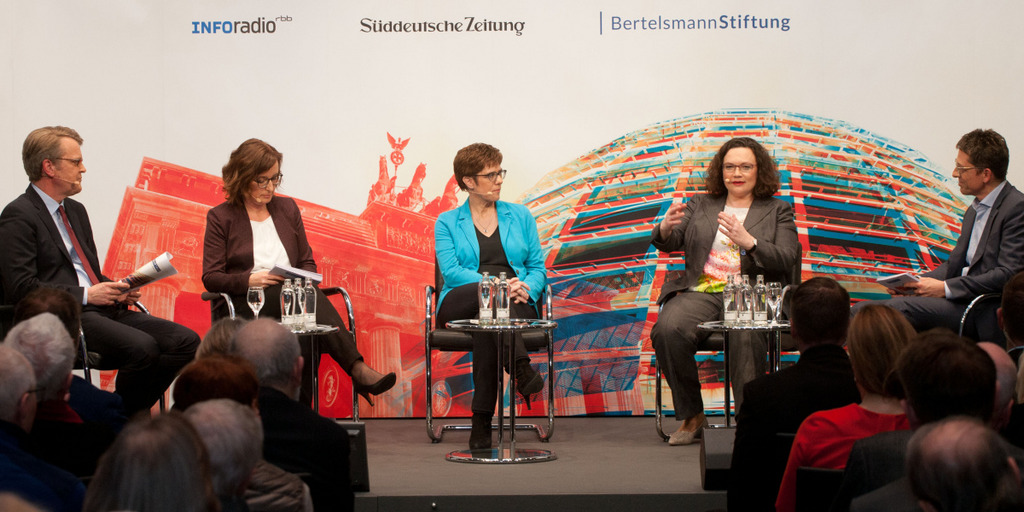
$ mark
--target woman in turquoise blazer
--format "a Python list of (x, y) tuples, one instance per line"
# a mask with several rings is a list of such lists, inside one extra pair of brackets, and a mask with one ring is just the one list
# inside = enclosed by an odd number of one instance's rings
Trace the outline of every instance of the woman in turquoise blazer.
[[(536, 305), (546, 285), (546, 272), (535, 220), (527, 208), (521, 205), (499, 201), (500, 193), (506, 172), (500, 168), (502, 156), (498, 148), (479, 142), (461, 149), (454, 159), (455, 178), (460, 187), (469, 194), (467, 201), (459, 208), (440, 214), (435, 225), (435, 248), (438, 265), (445, 281), (438, 300), (436, 325), (443, 325), (450, 320), (476, 318), (478, 313), (477, 287), (484, 271), (496, 277), (502, 271), (508, 276), (511, 301), (511, 316), (515, 318), (538, 318)], [(491, 423), (498, 391), (496, 369), (498, 344), (494, 335), (474, 335), (473, 364), (474, 395), (470, 449), (489, 449), (491, 445)], [(531, 366), (522, 341), (517, 335), (514, 366), (518, 390), (529, 408), (530, 396), (543, 388), (543, 379)]]

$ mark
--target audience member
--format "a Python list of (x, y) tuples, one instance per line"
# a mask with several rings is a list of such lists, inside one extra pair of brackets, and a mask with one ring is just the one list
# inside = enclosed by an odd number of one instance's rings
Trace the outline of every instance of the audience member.
[(910, 487), (920, 506), (925, 512), (1024, 511), (1024, 500), (1019, 469), (1003, 440), (993, 431), (975, 418), (957, 416), (922, 426), (913, 435), (907, 447), (907, 473)]
[(977, 344), (992, 360), (996, 369), (996, 392), (992, 418), (989, 423), (997, 432), (1001, 432), (1010, 424), (1013, 408), (1016, 403), (1015, 397), (1017, 381), (1017, 367), (1004, 348), (990, 342), (982, 342)]
[[(970, 416), (987, 423), (992, 419), (996, 384), (995, 365), (990, 357), (974, 343), (958, 336), (946, 329), (934, 329), (917, 335), (897, 360), (896, 369), (903, 406), (912, 429), (955, 415)], [(893, 431), (882, 433), (857, 441), (853, 447), (844, 472), (843, 482), (832, 508), (833, 512), (849, 510), (855, 497), (863, 501), (864, 510), (871, 510), (870, 503), (892, 503), (895, 510), (900, 505), (912, 508), (916, 506), (904, 480), (888, 488), (882, 488), (903, 478), (906, 448), (913, 433), (909, 431)]]
[(729, 479), (728, 509), (749, 511), (773, 510), (785, 466), (785, 459), (775, 456), (776, 438), (778, 433), (795, 433), (803, 420), (813, 412), (834, 408), (857, 402), (859, 395), (850, 361), (842, 347), (850, 319), (849, 295), (835, 280), (823, 277), (815, 277), (799, 285), (792, 294), (791, 311), (791, 332), (801, 354), (797, 363), (776, 373), (757, 378), (745, 386), (746, 399), (737, 416), (737, 427)]
[(0, 492), (11, 492), (48, 511), (81, 511), (85, 489), (84, 484), (71, 474), (37, 458), (25, 449), (30, 443), (28, 436), (35, 418), (36, 406), (36, 380), (31, 365), (23, 355), (8, 346), (0, 345)]
[(6, 336), (4, 344), (20, 352), (30, 363), (36, 376), (38, 391), (36, 395), (38, 402), (36, 415), (30, 435), (34, 445), (33, 453), (44, 460), (80, 477), (94, 474), (99, 458), (114, 440), (115, 434), (109, 427), (101, 424), (84, 422), (67, 403), (67, 398), (72, 377), (71, 372), (75, 355), (74, 346), (64, 326), (56, 316), (50, 313), (43, 313), (15, 325)]
[(353, 510), (354, 503), (349, 474), (349, 437), (344, 428), (312, 411), (309, 407), (298, 402), (303, 364), (296, 336), (277, 322), (267, 319), (257, 319), (242, 327), (236, 335), (235, 346), (238, 354), (250, 362), (255, 369), (260, 384), (259, 403), (264, 431), (264, 454), (267, 460), (287, 471), (310, 474), (308, 480), (315, 508), (319, 510)]
[[(247, 361), (237, 356), (212, 355), (198, 359), (184, 368), (178, 378), (174, 387), (174, 401), (172, 409), (184, 411), (195, 404), (214, 399), (230, 399), (251, 408), (254, 414), (258, 414), (258, 390), (259, 386), (255, 372)], [(251, 512), (311, 512), (313, 508), (309, 489), (298, 476), (283, 470), (263, 459), (261, 443), (260, 458), (250, 476), (243, 496)]]
[(249, 511), (243, 496), (250, 476), (262, 456), (263, 434), (259, 416), (250, 406), (241, 404), (231, 399), (213, 399), (194, 404), (184, 414), (195, 428), (203, 442), (209, 455), (213, 489), (220, 502), (222, 512)]
[[(44, 312), (53, 313), (60, 319), (74, 345), (77, 357), (89, 357), (83, 354), (78, 354), (79, 344), (81, 306), (69, 292), (55, 288), (41, 287), (30, 292), (16, 305), (13, 320), (15, 324)], [(83, 421), (104, 424), (116, 433), (120, 431), (128, 419), (120, 395), (99, 389), (81, 377), (73, 376), (68, 403)]]
[(862, 401), (835, 409), (813, 413), (800, 425), (791, 450), (776, 503), (776, 511), (781, 512), (795, 511), (796, 505), (796, 470), (803, 466), (833, 469), (844, 468), (854, 441), (882, 432), (909, 429), (909, 424), (898, 399), (886, 392), (886, 379), (892, 372), (899, 354), (915, 335), (913, 328), (899, 312), (882, 305), (871, 305), (860, 310), (851, 322), (847, 336), (847, 345), (855, 379)]
[(234, 336), (238, 329), (244, 325), (249, 321), (242, 319), (225, 317), (214, 322), (201, 341), (195, 355), (196, 359), (213, 355), (229, 355), (234, 353), (233, 340)]
[(211, 485), (209, 459), (203, 443), (193, 427), (176, 412), (168, 412), (151, 418), (139, 415), (126, 426), (102, 459), (86, 493), (84, 512), (132, 511), (137, 512), (218, 512), (219, 506)]
[[(1019, 272), (1010, 279), (1003, 288), (1000, 306), (997, 310), (997, 318), (999, 326), (1002, 330), (1005, 338), (1007, 351), (1019, 368), (1021, 356), (1024, 352), (1024, 272)], [(1018, 397), (1022, 397), (1022, 393), (1018, 393)]]
[[(939, 326), (958, 331), (961, 318), (969, 302), (981, 294), (1001, 291), (1011, 277), (1024, 269), (1024, 195), (1006, 181), (1009, 156), (1005, 139), (993, 130), (976, 129), (962, 136), (956, 145), (957, 153), (952, 175), (957, 178), (961, 194), (976, 197), (965, 213), (959, 238), (948, 259), (933, 270), (921, 274), (917, 280), (896, 291), (903, 294), (883, 302), (903, 313), (918, 332)], [(1001, 341), (1002, 335), (997, 326), (982, 322), (966, 326), (965, 334), (976, 340)]]

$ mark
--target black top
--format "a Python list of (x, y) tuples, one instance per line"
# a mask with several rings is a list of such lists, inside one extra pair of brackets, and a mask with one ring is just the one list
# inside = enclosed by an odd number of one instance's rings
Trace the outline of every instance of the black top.
[(479, 229), (476, 229), (477, 238), (480, 249), (480, 265), (478, 271), (479, 273), (488, 272), (494, 277), (498, 277), (501, 272), (505, 272), (508, 279), (517, 276), (508, 262), (506, 254), (501, 243), (499, 225), (489, 237), (484, 235)]

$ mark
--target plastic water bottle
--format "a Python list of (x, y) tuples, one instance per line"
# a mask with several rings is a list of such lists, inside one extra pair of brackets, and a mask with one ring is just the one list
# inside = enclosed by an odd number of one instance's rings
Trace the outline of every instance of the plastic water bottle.
[(305, 292), (301, 278), (297, 278), (294, 280), (293, 291), (295, 295), (294, 300), (292, 322), (293, 329), (297, 329), (304, 328), (306, 315), (305, 309), (306, 305), (305, 300)]
[(742, 275), (742, 283), (737, 293), (737, 311), (738, 315), (737, 322), (740, 325), (749, 325), (752, 320), (752, 312), (753, 292), (748, 275)]
[(509, 323), (510, 315), (510, 301), (509, 286), (505, 272), (499, 273), (499, 280), (496, 293), (495, 324), (504, 325)]
[(479, 323), (482, 325), (489, 325), (493, 323), (494, 284), (492, 278), (488, 272), (483, 272), (481, 280), (478, 285), (479, 313)]
[(753, 323), (762, 325), (768, 322), (767, 306), (767, 288), (765, 284), (763, 275), (757, 275), (756, 280), (756, 284), (753, 289)]
[(306, 278), (304, 291), (305, 309), (305, 319), (304, 324), (307, 329), (312, 329), (316, 327), (317, 294), (317, 290), (311, 278)]
[(295, 295), (293, 289), (291, 279), (286, 279), (283, 284), (280, 297), (281, 311), (281, 321), (283, 325), (290, 328), (293, 324), (293, 307)]
[(727, 276), (725, 286), (723, 290), (723, 323), (727, 325), (734, 325), (738, 318), (737, 311), (736, 292), (735, 275), (731, 274)]

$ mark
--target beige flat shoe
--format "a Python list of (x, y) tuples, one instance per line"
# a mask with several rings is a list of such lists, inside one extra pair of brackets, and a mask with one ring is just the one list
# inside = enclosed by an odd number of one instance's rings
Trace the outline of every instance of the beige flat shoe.
[(702, 437), (702, 433), (704, 428), (708, 427), (706, 416), (696, 430), (692, 431), (687, 431), (685, 430), (672, 433), (669, 437), (668, 444), (674, 446), (688, 445), (693, 443)]

